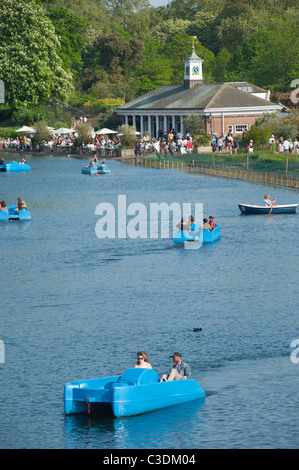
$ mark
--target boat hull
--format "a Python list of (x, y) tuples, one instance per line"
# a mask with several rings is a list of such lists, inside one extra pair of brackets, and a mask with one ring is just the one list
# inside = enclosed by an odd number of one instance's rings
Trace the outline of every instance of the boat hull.
[(66, 414), (73, 414), (97, 411), (109, 411), (116, 417), (131, 416), (199, 399), (205, 400), (205, 392), (197, 382), (191, 379), (166, 382), (160, 382), (158, 375), (153, 369), (144, 369), (134, 368), (128, 370), (121, 376), (116, 376), (97, 379), (86, 380), (77, 382), (71, 382), (65, 385), (64, 400)]
[(238, 204), (240, 210), (242, 214), (277, 214), (296, 213), (297, 208), (299, 204), (281, 205), (273, 206), (272, 211), (271, 208), (272, 207), (264, 206), (249, 205), (243, 204)]
[(83, 167), (81, 170), (82, 174), (96, 175), (97, 174), (110, 174), (110, 169), (106, 167), (103, 168), (101, 165), (93, 165), (95, 166), (91, 166)]
[(28, 208), (25, 208), (21, 210), (17, 210), (17, 206), (15, 205), (7, 205), (8, 211), (0, 210), (0, 221), (16, 220), (25, 221), (29, 221), (31, 220), (31, 216), (30, 212)]
[(1, 171), (11, 172), (30, 171), (31, 169), (31, 167), (27, 164), (23, 164), (16, 162), (10, 162), (2, 166), (6, 167)]
[(182, 243), (196, 241), (203, 243), (211, 243), (221, 238), (221, 230), (219, 224), (216, 225), (214, 230), (210, 231), (210, 230), (205, 229), (200, 232), (199, 236), (195, 236), (195, 232), (196, 234), (201, 226), (199, 224), (195, 224), (194, 230), (189, 233), (186, 230), (177, 232), (174, 237), (173, 241), (177, 244), (178, 243)]

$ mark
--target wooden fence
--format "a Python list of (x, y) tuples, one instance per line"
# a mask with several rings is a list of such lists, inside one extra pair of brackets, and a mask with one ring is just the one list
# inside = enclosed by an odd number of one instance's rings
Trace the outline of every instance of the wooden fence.
[(213, 176), (244, 180), (256, 183), (260, 183), (270, 185), (274, 185), (287, 187), (295, 189), (299, 189), (299, 180), (297, 177), (269, 172), (248, 170), (234, 167), (233, 168), (227, 167), (212, 167), (212, 166), (195, 163), (176, 162), (165, 160), (160, 160), (142, 157), (132, 159), (134, 165), (139, 165), (159, 169), (165, 169), (175, 171), (187, 172), (197, 174), (201, 174)]

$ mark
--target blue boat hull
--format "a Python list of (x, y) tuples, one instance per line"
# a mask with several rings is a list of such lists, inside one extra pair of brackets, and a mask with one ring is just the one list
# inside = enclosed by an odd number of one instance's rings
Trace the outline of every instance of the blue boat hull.
[(195, 232), (196, 234), (201, 226), (199, 224), (195, 224), (194, 230), (189, 233), (186, 230), (177, 232), (173, 238), (174, 243), (182, 243), (187, 242), (198, 241), (202, 243), (211, 243), (221, 238), (221, 230), (219, 225), (216, 225), (214, 230), (210, 231), (205, 229), (200, 232), (199, 236), (195, 236)]
[(240, 210), (242, 214), (270, 214), (268, 213), (275, 214), (296, 213), (297, 208), (299, 204), (281, 205), (273, 206), (272, 210), (271, 212), (271, 207), (265, 206), (248, 205), (244, 204), (238, 204)]
[(205, 392), (197, 382), (191, 379), (166, 382), (160, 382), (158, 375), (153, 369), (144, 369), (134, 368), (128, 370), (121, 376), (116, 376), (72, 382), (65, 385), (64, 394), (64, 405), (66, 414), (71, 414), (84, 413), (98, 411), (110, 411), (115, 417), (130, 416), (139, 414), (179, 404), (198, 399), (205, 399)]
[(31, 220), (31, 216), (30, 212), (28, 208), (24, 208), (24, 209), (18, 211), (16, 205), (8, 205), (7, 208), (8, 208), (8, 212), (4, 210), (0, 210), (0, 221), (17, 220), (25, 221), (29, 221)]
[(100, 174), (110, 174), (110, 169), (106, 167), (103, 168), (101, 165), (93, 165), (95, 166), (91, 166), (83, 167), (81, 170), (82, 174), (87, 174), (91, 175)]
[(2, 167), (4, 166), (5, 168), (1, 168), (2, 171), (10, 172), (29, 171), (31, 170), (31, 167), (27, 164), (21, 164), (17, 162), (10, 162), (6, 164), (1, 166)]

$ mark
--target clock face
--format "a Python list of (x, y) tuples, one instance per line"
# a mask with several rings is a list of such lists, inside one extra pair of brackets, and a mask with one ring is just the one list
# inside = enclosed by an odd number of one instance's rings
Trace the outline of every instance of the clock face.
[(186, 66), (185, 71), (186, 76), (189, 76), (190, 72), (190, 70), (189, 66)]
[(192, 72), (194, 75), (198, 75), (199, 73), (199, 66), (195, 66), (192, 68)]

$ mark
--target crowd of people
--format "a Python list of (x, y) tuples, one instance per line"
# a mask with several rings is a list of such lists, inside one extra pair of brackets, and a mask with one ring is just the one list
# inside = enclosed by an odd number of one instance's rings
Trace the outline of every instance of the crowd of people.
[(269, 142), (270, 150), (275, 151), (279, 153), (290, 153), (294, 152), (295, 153), (299, 153), (299, 143), (296, 137), (293, 143), (291, 139), (280, 137), (277, 143), (274, 135), (272, 135), (269, 140)]
[[(182, 155), (190, 153), (194, 150), (194, 143), (192, 137), (188, 131), (184, 136), (181, 131), (177, 132), (173, 129), (170, 129), (166, 132), (159, 130), (156, 138), (150, 137), (147, 133), (137, 141), (134, 150), (135, 156), (141, 156), (148, 153), (155, 153), (158, 158), (165, 158), (177, 155)], [(83, 153), (110, 153), (115, 151), (121, 144), (121, 136), (114, 134), (106, 136), (93, 132), (92, 141), (86, 142), (82, 142), (79, 147), (79, 151)], [(71, 153), (76, 146), (77, 132), (66, 134), (59, 134), (51, 133), (49, 140), (42, 140), (39, 144), (39, 151), (59, 152), (64, 151)], [(240, 145), (240, 140), (230, 132), (225, 135), (221, 133), (218, 137), (216, 133), (211, 136), (211, 140), (210, 144), (213, 152), (234, 154), (238, 152)], [(271, 151), (282, 153), (299, 153), (299, 143), (296, 137), (293, 142), (289, 139), (281, 137), (277, 140), (273, 134), (269, 140), (269, 147)], [(26, 134), (12, 138), (4, 138), (4, 149), (20, 151), (32, 151), (32, 136)], [(249, 153), (253, 153), (253, 140), (248, 140), (246, 146)], [(73, 121), (73, 127), (78, 123), (86, 122), (88, 118), (80, 118)], [(246, 141), (246, 132), (243, 131), (241, 138)]]

